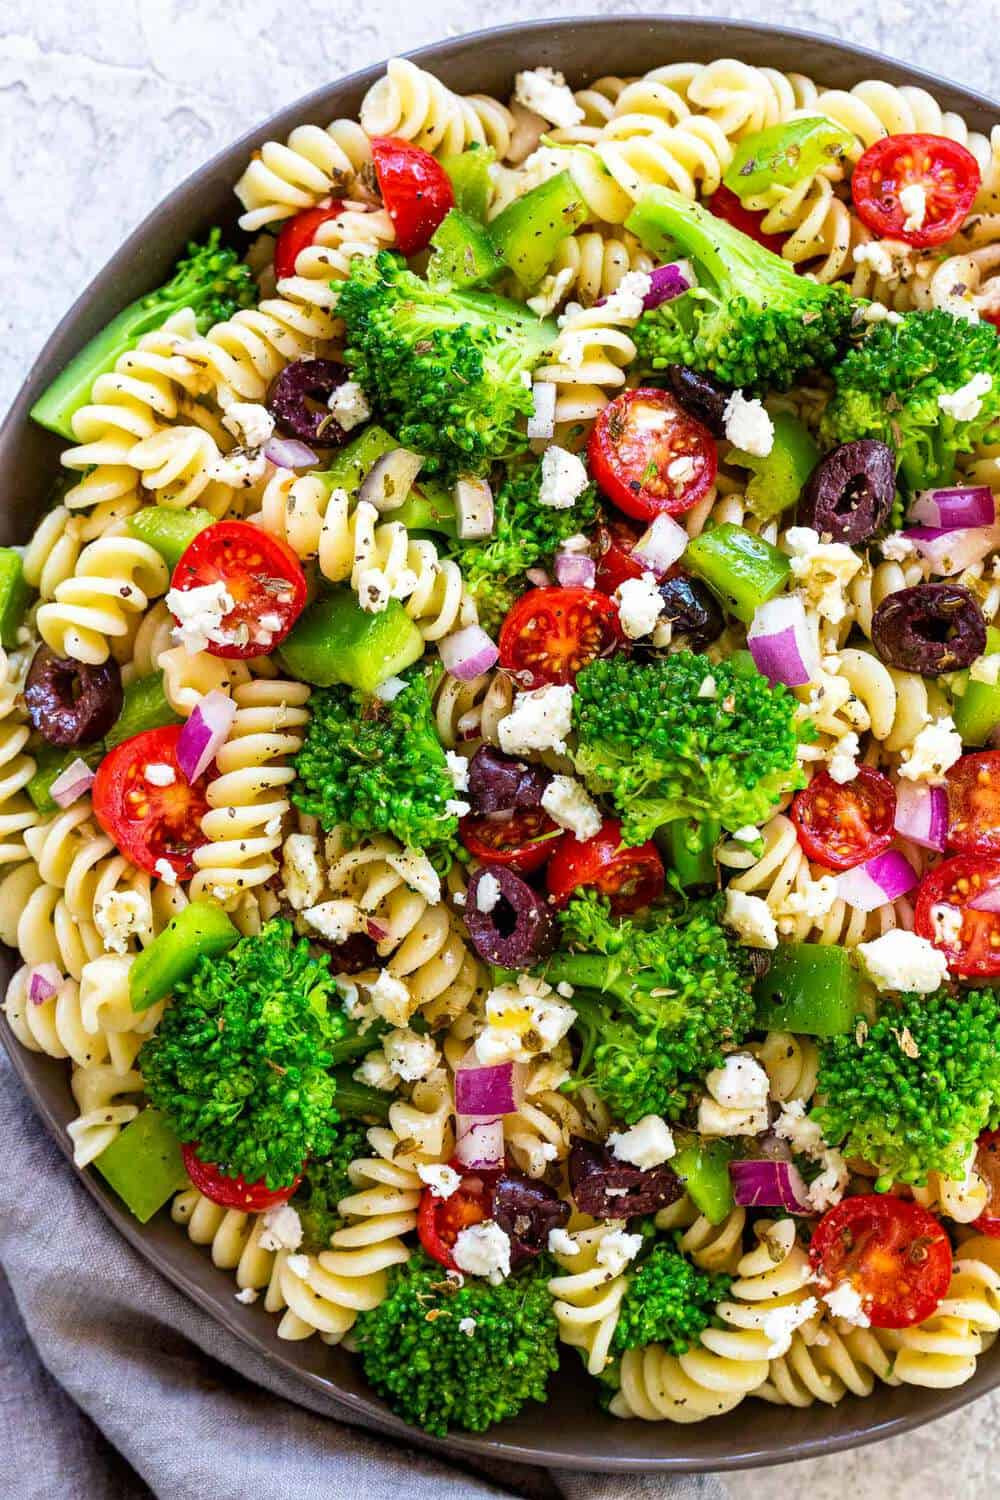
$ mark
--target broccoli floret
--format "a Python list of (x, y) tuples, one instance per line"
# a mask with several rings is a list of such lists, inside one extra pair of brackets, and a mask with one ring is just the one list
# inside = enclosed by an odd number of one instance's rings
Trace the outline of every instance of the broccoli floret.
[(720, 921), (721, 898), (650, 909), (644, 917), (612, 919), (605, 900), (587, 892), (573, 898), (559, 917), (563, 941), (577, 951), (560, 951), (547, 961), (544, 972), (549, 983), (569, 982), (574, 988), (573, 1004), (583, 1045), (575, 1077), (564, 1087), (569, 1091), (589, 1083), (604, 1099), (615, 1116), (632, 1125), (649, 1113), (677, 1119), (710, 1068), (722, 1065), (724, 1045), (738, 1044), (753, 1023), (752, 977), (746, 953)]
[(302, 1251), (313, 1254), (329, 1248), (330, 1237), (344, 1222), (337, 1210), (339, 1202), (354, 1190), (348, 1176), (348, 1168), (353, 1160), (368, 1153), (366, 1132), (363, 1126), (349, 1125), (337, 1140), (333, 1154), (323, 1161), (310, 1161), (300, 1185), (289, 1204), (298, 1212), (303, 1232)]
[[(572, 712), (577, 744), (574, 754), (575, 766), (593, 792), (611, 797), (621, 817), (623, 841), (631, 845), (643, 843), (661, 826), (680, 818), (715, 819), (730, 832), (765, 820), (781, 797), (805, 783), (796, 755), (799, 739), (810, 731), (795, 720), (797, 702), (783, 685), (772, 686), (754, 669), (741, 661), (713, 663), (703, 655), (679, 652), (646, 664), (620, 655), (588, 664), (577, 676)], [(712, 696), (698, 696), (708, 677), (716, 684)]]
[(294, 763), (298, 777), (291, 791), (292, 801), (328, 829), (343, 823), (366, 835), (376, 831), (391, 833), (408, 847), (447, 851), (454, 843), (459, 820), (445, 806), (454, 796), (454, 788), (434, 725), (427, 675), (418, 670), (408, 675), (406, 687), (389, 702), (340, 685), (315, 692), (310, 701), (311, 719), (304, 743)]
[(597, 491), (589, 484), (573, 505), (563, 509), (538, 504), (541, 471), (540, 461), (513, 465), (496, 493), (494, 529), (488, 541), (463, 547), (455, 553), (469, 591), (476, 601), (480, 620), (488, 631), (496, 630), (515, 601), (530, 585), (524, 576), (528, 567), (549, 566), (562, 541), (591, 527), (598, 517)]
[[(870, 325), (860, 343), (848, 352), (833, 372), (837, 391), (823, 414), (819, 436), (830, 447), (860, 438), (878, 438), (895, 449), (902, 480), (910, 490), (952, 482), (957, 454), (972, 451), (1000, 419), (1000, 348), (995, 329), (987, 322), (974, 324), (936, 309), (909, 313), (897, 323), (882, 322)], [(961, 421), (940, 406), (939, 397), (959, 390), (977, 375), (985, 377), (975, 416)]]
[(675, 363), (710, 372), (726, 384), (758, 390), (787, 389), (811, 369), (827, 369), (835, 362), (849, 332), (855, 304), (844, 286), (820, 284), (797, 275), (793, 266), (703, 207), (666, 188), (656, 188), (636, 208), (637, 233), (647, 221), (694, 263), (699, 283), (689, 291), (643, 315), (632, 333), (642, 368), (655, 372)]
[(922, 1183), (931, 1170), (952, 1178), (963, 1178), (970, 1151), (980, 1131), (1000, 1119), (1000, 1001), (993, 990), (957, 993), (941, 990), (932, 995), (901, 995), (898, 1004), (887, 1005), (874, 1023), (859, 1024), (856, 1031), (821, 1042), (818, 1092), (823, 1102), (812, 1112), (826, 1139), (850, 1157), (859, 1157), (875, 1165), (881, 1174), (876, 1185), (882, 1191), (895, 1182)]
[(232, 1177), (241, 1174), (250, 1182), (263, 1178), (272, 1189), (290, 1184), (307, 1159), (327, 1157), (336, 1146), (339, 1112), (335, 1105), (337, 1086), (330, 1068), (370, 1048), (372, 1039), (355, 1035), (341, 1009), (327, 957), (312, 958), (307, 942), (295, 940), (291, 924), (281, 919), (269, 922), (257, 936), (243, 938), (223, 956), (202, 957), (190, 978), (178, 984), (156, 1032), (143, 1046), (138, 1061), (151, 1102), (163, 1111), (181, 1142), (196, 1144), (199, 1157)]
[(367, 394), (404, 445), (424, 455), (424, 473), (484, 472), (492, 462), (526, 451), (525, 419), (533, 410), (531, 387), (522, 380), (558, 335), (554, 323), (542, 321), (521, 305), (486, 293), (436, 289), (411, 272), (400, 257), (384, 251), (375, 257), (355, 257), (339, 295), (337, 311), (346, 324), (346, 357)]
[(36, 421), (65, 438), (73, 440), (72, 417), (90, 398), (95, 379), (112, 370), (120, 357), (135, 346), (143, 336), (161, 326), (173, 313), (186, 308), (193, 310), (199, 334), (257, 301), (257, 287), (250, 270), (239, 258), (237, 252), (220, 246), (221, 231), (213, 228), (203, 246), (191, 241), (185, 257), (179, 260), (172, 278), (163, 286), (130, 304), (76, 354), (34, 405), (31, 414)]
[(661, 1242), (655, 1246), (630, 1279), (621, 1305), (611, 1347), (616, 1354), (657, 1342), (677, 1356), (685, 1353), (712, 1322), (716, 1304), (728, 1294), (732, 1278), (725, 1274), (712, 1275), (698, 1270), (677, 1249)]
[[(545, 1255), (498, 1285), (467, 1277), (463, 1285), (445, 1277), (441, 1267), (420, 1250), (405, 1264), (391, 1268), (387, 1298), (376, 1308), (361, 1313), (352, 1332), (368, 1380), (401, 1417), (440, 1437), (453, 1427), (478, 1432), (516, 1414), (530, 1400), (544, 1402), (549, 1374), (558, 1367), (558, 1330), (547, 1283), (551, 1270)], [(475, 1326), (464, 1332), (461, 1325), (470, 1318)]]

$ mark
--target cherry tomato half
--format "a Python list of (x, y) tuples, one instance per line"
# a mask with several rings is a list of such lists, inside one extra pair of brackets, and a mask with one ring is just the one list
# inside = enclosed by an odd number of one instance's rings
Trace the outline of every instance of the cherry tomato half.
[(546, 875), (547, 890), (556, 906), (562, 906), (580, 888), (593, 889), (609, 899), (612, 913), (616, 915), (632, 913), (651, 904), (662, 895), (665, 884), (664, 867), (660, 855), (652, 841), (632, 848), (622, 845), (620, 822), (608, 818), (596, 835), (587, 840), (567, 839), (560, 844), (549, 863)]
[(644, 570), (631, 554), (641, 534), (639, 528), (622, 518), (613, 518), (597, 527), (595, 538), (598, 552), (595, 585), (601, 592), (612, 595), (619, 586), (628, 579), (640, 578)]
[(927, 873), (918, 889), (914, 917), (914, 929), (918, 935), (928, 939), (945, 955), (949, 969), (955, 974), (966, 976), (1000, 976), (1000, 912), (973, 909), (968, 903), (987, 890), (1000, 886), (1000, 861), (967, 854), (946, 860)]
[(247, 658), (269, 653), (285, 638), (305, 606), (307, 590), (303, 569), (291, 547), (261, 528), (242, 521), (221, 521), (208, 526), (195, 537), (176, 564), (171, 589), (184, 592), (221, 582), (234, 602), (232, 609), (222, 618), (218, 632), (223, 640), (208, 640), (205, 650), (215, 656), (225, 658)]
[(860, 1295), (864, 1312), (876, 1328), (903, 1328), (913, 1326), (931, 1315), (947, 1292), (952, 1272), (952, 1246), (937, 1217), (916, 1203), (890, 1195), (868, 1194), (844, 1199), (825, 1214), (814, 1231), (810, 1246), (810, 1261), (819, 1284), (827, 1290), (848, 1281)]
[(445, 170), (429, 152), (407, 141), (392, 137), (374, 137), (371, 142), (373, 163), (382, 199), (396, 232), (396, 248), (407, 257), (426, 247), (436, 229), (454, 204), (453, 186)]
[(946, 785), (949, 814), (947, 841), (949, 849), (961, 854), (979, 854), (995, 858), (1000, 856), (1000, 751), (983, 751), (963, 755), (947, 772)]
[(449, 1270), (458, 1270), (452, 1252), (459, 1233), (464, 1229), (486, 1220), (489, 1215), (488, 1195), (483, 1180), (478, 1177), (465, 1177), (461, 1186), (446, 1198), (435, 1195), (429, 1187), (423, 1190), (418, 1210), (417, 1228), (420, 1242), (427, 1253)]
[[(965, 147), (945, 137), (928, 134), (898, 134), (879, 139), (863, 153), (854, 170), (851, 189), (855, 208), (863, 223), (878, 236), (894, 238), (919, 248), (940, 245), (960, 229), (979, 190), (981, 178), (976, 158)], [(916, 186), (922, 187), (927, 199), (923, 225), (908, 229), (903, 227), (910, 216), (900, 200), (901, 190)]]
[(611, 653), (623, 640), (617, 606), (606, 594), (590, 588), (553, 586), (528, 590), (511, 608), (501, 628), (498, 645), (500, 665), (515, 674), (522, 685), (533, 689), (548, 684), (571, 684), (581, 669), (591, 661)]
[(303, 211), (286, 221), (277, 238), (274, 251), (274, 272), (278, 281), (294, 275), (296, 262), (301, 251), (314, 243), (318, 231), (323, 224), (339, 216), (343, 209), (343, 201), (335, 200), (327, 207), (314, 207)]
[(884, 851), (893, 842), (896, 792), (886, 776), (872, 767), (861, 766), (855, 779), (840, 785), (824, 770), (816, 774), (806, 788), (794, 797), (791, 808), (791, 818), (796, 827), (799, 842), (808, 858), (831, 870), (847, 870)]
[(992, 1238), (1000, 1238), (1000, 1130), (983, 1131), (978, 1140), (974, 1170), (989, 1188), (989, 1198), (985, 1209), (972, 1225), (977, 1231)]
[(460, 820), (459, 831), (463, 843), (472, 856), (486, 865), (502, 865), (523, 876), (537, 870), (548, 860), (563, 837), (557, 825), (541, 808), (515, 810), (508, 819), (492, 819), (487, 815), (469, 815)]
[[(174, 725), (142, 732), (116, 746), (101, 760), (92, 789), (92, 806), (98, 823), (132, 863), (152, 874), (158, 874), (157, 863), (165, 859), (180, 879), (188, 879), (194, 872), (194, 851), (206, 842), (200, 823), (208, 808), (205, 775), (190, 785), (177, 764), (177, 746), (182, 727)], [(168, 785), (155, 784), (165, 778), (162, 771), (154, 772), (154, 780), (147, 779), (148, 768), (167, 768), (174, 776)]]
[(745, 208), (737, 194), (725, 186), (720, 186), (708, 201), (707, 205), (712, 213), (724, 220), (775, 254), (780, 255), (786, 236), (764, 232), (760, 227), (766, 213)]
[(211, 1201), (228, 1209), (235, 1209), (247, 1213), (263, 1212), (287, 1202), (295, 1192), (302, 1179), (302, 1173), (298, 1174), (289, 1186), (269, 1190), (263, 1178), (248, 1184), (241, 1174), (235, 1177), (222, 1173), (218, 1167), (200, 1160), (192, 1145), (182, 1145), (181, 1151), (185, 1169), (194, 1187)]
[(717, 448), (710, 431), (684, 410), (670, 393), (650, 387), (625, 391), (606, 406), (597, 417), (589, 439), (588, 456), (591, 473), (602, 491), (624, 514), (648, 522), (658, 514), (676, 515), (688, 511), (705, 496), (717, 476)]

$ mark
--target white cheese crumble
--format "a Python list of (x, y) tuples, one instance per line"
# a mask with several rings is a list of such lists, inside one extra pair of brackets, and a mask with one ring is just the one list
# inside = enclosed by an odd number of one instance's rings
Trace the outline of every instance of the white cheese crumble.
[(257, 1242), (262, 1249), (273, 1251), (285, 1250), (296, 1251), (302, 1243), (303, 1233), (301, 1222), (297, 1211), (286, 1203), (266, 1211), (263, 1216), (263, 1226)]
[(922, 229), (925, 223), (927, 210), (927, 200), (926, 189), (922, 183), (908, 183), (900, 189), (898, 195), (899, 203), (907, 215), (902, 227), (905, 232), (910, 233)]
[(770, 1358), (779, 1358), (788, 1352), (794, 1331), (812, 1318), (818, 1310), (817, 1298), (809, 1296), (800, 1302), (774, 1308), (765, 1313), (761, 1321), (761, 1330), (771, 1343), (768, 1353)]
[(502, 893), (500, 884), (495, 875), (486, 870), (480, 877), (476, 885), (476, 907), (479, 912), (487, 914), (493, 911), (499, 902)]
[(357, 381), (350, 379), (335, 388), (328, 402), (328, 408), (341, 429), (346, 432), (368, 420), (371, 415), (371, 410), (362, 387)]
[(603, 300), (602, 309), (610, 319), (637, 320), (644, 310), (644, 301), (652, 286), (652, 278), (648, 273), (640, 271), (629, 271), (622, 278), (617, 288)]
[(391, 595), (391, 591), (388, 579), (384, 571), (376, 567), (362, 570), (357, 577), (357, 593), (359, 605), (363, 611), (370, 613), (383, 613), (387, 608)]
[(676, 1147), (671, 1129), (660, 1115), (650, 1114), (640, 1119), (637, 1124), (624, 1131), (610, 1133), (607, 1142), (609, 1149), (616, 1158), (644, 1170), (649, 1170), (663, 1164), (676, 1154)]
[(814, 1158), (820, 1157), (827, 1148), (819, 1126), (806, 1115), (806, 1100), (794, 1099), (787, 1102), (772, 1127), (775, 1134), (780, 1138), (788, 1141), (794, 1152)]
[(274, 434), (275, 420), (265, 406), (255, 403), (234, 401), (227, 406), (222, 418), (222, 424), (246, 449), (255, 450), (265, 445)]
[(766, 1071), (748, 1054), (730, 1054), (722, 1068), (711, 1070), (706, 1078), (707, 1096), (699, 1101), (698, 1128), (701, 1133), (708, 1136), (744, 1135), (756, 1136), (768, 1128), (769, 1079)]
[(379, 974), (375, 982), (368, 987), (371, 1001), (377, 1013), (394, 1026), (404, 1027), (413, 1010), (413, 1001), (406, 983), (383, 969)]
[(244, 1305), (252, 1305), (258, 1298), (259, 1292), (251, 1287), (247, 1287), (234, 1294), (235, 1300)]
[(906, 561), (915, 554), (916, 550), (914, 543), (900, 531), (890, 535), (879, 543), (880, 549), (885, 559), (902, 563)]
[(391, 676), (385, 680), (374, 689), (374, 696), (386, 703), (394, 701), (407, 686), (405, 680), (397, 676)]
[(112, 890), (96, 898), (93, 911), (94, 922), (105, 950), (124, 956), (128, 951), (129, 942), (134, 937), (139, 939), (152, 935), (152, 910), (148, 897), (140, 891)]
[(303, 909), (304, 920), (319, 934), (334, 945), (338, 945), (346, 941), (348, 937), (362, 929), (363, 925), (359, 908), (353, 900), (338, 897)]
[(540, 485), (537, 498), (539, 504), (556, 509), (569, 509), (589, 483), (586, 466), (579, 456), (553, 444), (546, 449), (542, 457)]
[(571, 832), (576, 840), (582, 841), (592, 838), (599, 832), (602, 822), (601, 813), (585, 788), (572, 776), (559, 774), (554, 776), (542, 794), (541, 805), (558, 826)]
[(467, 791), (469, 784), (469, 760), (455, 751), (446, 751), (446, 760), (447, 770), (453, 786), (456, 791)]
[(471, 810), (471, 804), (464, 799), (452, 798), (445, 801), (445, 812), (450, 815), (460, 818), (465, 817)]
[[(913, 248), (904, 241), (888, 240), (873, 241), (857, 245), (853, 251), (853, 263), (859, 267), (868, 266), (878, 279), (893, 288), (912, 279), (916, 268)], [(900, 322), (900, 314), (888, 310), (878, 302), (871, 305), (881, 308), (882, 319), (889, 315), (892, 321)]]
[(176, 621), (171, 634), (191, 655), (203, 650), (209, 643), (226, 644), (228, 637), (221, 627), (223, 619), (235, 608), (235, 602), (223, 582), (219, 581), (185, 590), (173, 588), (166, 594), (165, 603)]
[(552, 750), (560, 754), (565, 753), (567, 740), (572, 728), (571, 710), (573, 691), (571, 685), (553, 684), (534, 690), (517, 693), (511, 710), (499, 723), (497, 730), (500, 747), (504, 752), (515, 756), (536, 751)]
[(163, 763), (150, 763), (145, 766), (144, 777), (148, 784), (161, 789), (172, 785), (176, 782), (176, 773), (171, 765)]
[(564, 1227), (560, 1226), (550, 1229), (547, 1241), (547, 1248), (551, 1254), (572, 1258), (580, 1254), (580, 1245)]
[(918, 732), (910, 749), (903, 752), (903, 759), (898, 771), (900, 777), (914, 782), (921, 781), (934, 785), (943, 785), (946, 779), (946, 773), (961, 757), (963, 749), (962, 741), (951, 716), (947, 715), (927, 725)]
[(510, 1061), (528, 1061), (541, 1051), (550, 1051), (565, 1037), (576, 1018), (576, 1011), (557, 997), (544, 979), (521, 973), (516, 981), (495, 988), (488, 993), (485, 1005), (486, 1026), (475, 1039), (476, 1056), (481, 1064), (488, 1065)]
[(776, 912), (779, 933), (787, 933), (793, 930), (799, 917), (805, 916), (812, 923), (819, 922), (830, 913), (839, 898), (836, 875), (824, 875), (815, 880), (806, 875), (801, 877), (801, 885), (787, 895), (778, 906)]
[(322, 892), (324, 880), (322, 868), (319, 861), (319, 842), (313, 835), (293, 833), (285, 841), (282, 860), (282, 873), (285, 898), (293, 910), (300, 911), (316, 905)]
[(841, 1200), (849, 1179), (849, 1172), (845, 1161), (840, 1152), (834, 1149), (824, 1150), (819, 1158), (824, 1168), (808, 1187), (806, 1196), (809, 1207), (815, 1212), (822, 1213), (834, 1206)]
[(621, 1274), (642, 1248), (643, 1238), (641, 1234), (630, 1234), (621, 1227), (611, 1230), (603, 1236), (596, 1250), (596, 1264), (606, 1271), (609, 1279)]
[(894, 929), (871, 941), (859, 944), (856, 951), (867, 976), (880, 992), (889, 991), (932, 993), (948, 979), (947, 964), (943, 954), (927, 939), (902, 929)]
[(699, 686), (697, 694), (698, 699), (713, 700), (717, 698), (718, 694), (717, 682), (714, 676), (710, 674), (704, 678)]
[(459, 1321), (458, 1328), (459, 1332), (466, 1336), (470, 1337), (474, 1335), (477, 1324), (476, 1319), (470, 1316), (466, 1316)]
[(353, 1075), (356, 1080), (370, 1087), (386, 1092), (392, 1092), (398, 1087), (399, 1079), (388, 1064), (382, 1051), (376, 1051), (367, 1055)]
[(726, 892), (724, 920), (738, 935), (744, 944), (751, 947), (774, 949), (778, 944), (777, 925), (773, 914), (763, 898), (728, 888)]
[(857, 758), (860, 752), (860, 741), (856, 732), (852, 731), (846, 734), (831, 747), (831, 751), (827, 758), (827, 767), (830, 777), (841, 786), (855, 779), (858, 774)]
[(934, 940), (943, 947), (952, 949), (959, 946), (964, 919), (962, 909), (947, 903), (936, 903), (931, 907), (930, 912)]
[(726, 439), (737, 449), (753, 456), (766, 457), (771, 453), (774, 441), (774, 428), (770, 417), (759, 399), (748, 399), (738, 389), (729, 397), (723, 414)]
[(433, 1196), (443, 1199), (451, 1197), (461, 1185), (461, 1175), (453, 1168), (445, 1164), (418, 1164), (416, 1169), (419, 1177), (431, 1190)]
[(625, 635), (630, 639), (634, 640), (650, 634), (659, 620), (664, 604), (655, 575), (647, 570), (638, 578), (630, 578), (623, 581), (616, 589), (613, 596), (618, 606), (620, 624)]
[(562, 73), (549, 67), (538, 67), (517, 73), (515, 80), (514, 99), (525, 108), (531, 111), (558, 128), (568, 128), (581, 123), (585, 117), (583, 109), (578, 105)]
[(956, 421), (965, 422), (974, 420), (979, 414), (982, 404), (982, 399), (992, 388), (992, 376), (985, 372), (979, 372), (971, 377), (969, 381), (954, 391), (940, 393), (937, 399), (939, 408)]
[(154, 867), (154, 872), (164, 885), (170, 888), (177, 886), (177, 875), (175, 869), (168, 859), (162, 857), (156, 860)]
[(819, 615), (834, 625), (844, 620), (847, 608), (846, 586), (863, 565), (861, 556), (844, 543), (822, 541), (816, 530), (810, 527), (794, 526), (785, 531), (782, 544), (789, 556), (793, 576), (801, 586), (807, 601)]
[(452, 1253), (455, 1263), (460, 1270), (468, 1274), (487, 1278), (491, 1284), (497, 1285), (510, 1274), (511, 1243), (509, 1237), (498, 1224), (491, 1220), (470, 1226), (460, 1231), (456, 1238)]
[(856, 1287), (849, 1281), (845, 1280), (828, 1292), (822, 1293), (822, 1298), (833, 1315), (853, 1326), (865, 1328), (870, 1327), (870, 1319), (864, 1312), (862, 1299)]
[[(576, 271), (572, 266), (568, 266), (555, 273), (546, 275), (541, 282), (535, 295), (527, 299), (526, 304), (540, 318), (549, 317), (576, 281)], [(528, 422), (526, 434), (529, 438), (550, 438), (554, 431), (555, 398), (556, 388), (554, 382), (538, 382), (533, 384), (534, 411)], [(541, 386), (550, 386), (552, 394), (535, 395)], [(527, 375), (526, 386), (532, 385), (530, 373), (525, 371), (522, 376)], [(549, 426), (548, 417), (550, 403), (552, 420)]]

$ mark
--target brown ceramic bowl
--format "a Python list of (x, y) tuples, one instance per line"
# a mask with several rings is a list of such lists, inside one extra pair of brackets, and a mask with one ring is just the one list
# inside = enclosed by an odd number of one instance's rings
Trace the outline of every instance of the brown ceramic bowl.
[[(845, 1398), (835, 1409), (818, 1404), (802, 1412), (748, 1400), (724, 1418), (688, 1426), (619, 1421), (598, 1411), (593, 1384), (580, 1373), (577, 1356), (568, 1351), (546, 1407), (532, 1407), (486, 1436), (458, 1436), (430, 1446), (537, 1464), (603, 1470), (699, 1471), (756, 1466), (812, 1457), (905, 1432), (973, 1400), (1000, 1383), (1000, 1356), (987, 1355), (968, 1384), (948, 1391), (879, 1387), (869, 1399)], [(984, 133), (1000, 115), (1000, 105), (922, 72), (820, 36), (750, 24), (677, 17), (620, 16), (535, 22), (483, 32), (424, 48), (413, 56), (457, 91), (508, 94), (516, 69), (544, 64), (562, 69), (575, 87), (602, 74), (637, 74), (670, 61), (731, 57), (809, 75), (832, 86), (849, 87), (866, 76), (922, 86)], [(162, 282), (185, 242), (217, 223), (234, 232), (238, 206), (231, 190), (252, 151), (270, 138), (284, 139), (295, 125), (355, 115), (366, 90), (383, 71), (380, 65), (322, 87), (239, 140), (190, 177), (133, 233), (68, 313), (47, 342), (0, 432), (0, 472), (8, 477), (0, 518), (0, 543), (25, 542), (59, 468), (59, 441), (28, 420), (30, 406), (72, 354), (128, 302)], [(265, 1358), (306, 1380), (318, 1396), (379, 1417), (404, 1435), (417, 1436), (373, 1397), (354, 1358), (319, 1341), (279, 1342), (274, 1320), (262, 1308), (234, 1304), (231, 1275), (220, 1271), (162, 1212), (147, 1226), (138, 1226), (99, 1177), (86, 1170), (82, 1179), (119, 1231), (172, 1282)], [(66, 1064), (20, 1050), (1, 1015), (0, 1034), (45, 1125), (71, 1159), (65, 1125), (75, 1114)], [(10, 952), (0, 955), (3, 984), (15, 965)]]

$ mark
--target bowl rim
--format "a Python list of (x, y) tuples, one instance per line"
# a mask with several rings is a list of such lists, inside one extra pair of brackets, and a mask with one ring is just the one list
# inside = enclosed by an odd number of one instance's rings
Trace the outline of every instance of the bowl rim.
[[(691, 1426), (617, 1422), (605, 1429), (588, 1407), (596, 1453), (560, 1445), (559, 1431), (546, 1432), (547, 1405), (528, 1408), (515, 1423), (530, 1430), (524, 1440), (506, 1435), (516, 1424), (508, 1422), (481, 1435), (457, 1433), (436, 1439), (398, 1418), (375, 1394), (353, 1391), (292, 1355), (317, 1344), (281, 1344), (273, 1334), (273, 1319), (256, 1308), (233, 1307), (231, 1271), (215, 1271), (202, 1246), (194, 1247), (175, 1225), (170, 1226), (176, 1245), (169, 1251), (150, 1240), (150, 1226), (139, 1225), (95, 1173), (75, 1168), (65, 1123), (73, 1115), (65, 1063), (21, 1048), (4, 1013), (0, 1009), (0, 1039), (33, 1106), (77, 1177), (124, 1238), (161, 1274), (261, 1358), (307, 1383), (314, 1399), (329, 1406), (329, 1416), (343, 1420), (345, 1408), (386, 1433), (438, 1453), (577, 1470), (672, 1473), (729, 1471), (782, 1464), (844, 1451), (903, 1434), (958, 1409), (1000, 1384), (1000, 1356), (982, 1364), (971, 1382), (949, 1390), (888, 1389), (900, 1411), (869, 1422), (862, 1419), (873, 1398), (846, 1398), (834, 1409), (817, 1402), (803, 1410), (814, 1416), (858, 1413), (838, 1431), (809, 1433), (779, 1446), (753, 1443), (754, 1422), (747, 1422), (737, 1450), (707, 1453), (686, 1451), (685, 1435), (719, 1427), (713, 1420)], [(90, 316), (106, 291), (140, 273), (173, 210), (184, 209), (185, 237), (194, 231), (192, 193), (222, 170), (231, 189), (234, 163), (268, 139), (283, 139), (296, 124), (329, 112), (331, 97), (362, 93), (385, 71), (384, 59), (313, 89), (242, 134), (191, 172), (145, 215), (60, 318), (33, 361), (0, 427), (0, 463), (14, 455), (25, 436), (31, 406), (57, 369), (107, 318)], [(741, 57), (747, 40), (756, 51), (772, 40), (803, 43), (869, 75), (924, 88), (967, 113), (979, 111), (1000, 122), (1000, 104), (981, 93), (877, 51), (817, 32), (754, 21), (646, 13), (613, 16), (588, 14), (518, 22), (477, 30), (398, 54), (433, 69), (463, 56), (469, 49), (517, 40), (526, 50), (542, 39), (614, 25), (615, 31), (662, 33), (668, 26), (679, 38), (694, 30), (711, 38), (715, 57)], [(663, 1451), (629, 1452), (629, 1431), (662, 1434)], [(6, 949), (0, 978), (10, 977), (17, 955)], [(178, 239), (171, 237), (166, 265), (176, 258)], [(207, 1262), (209, 1276), (195, 1274)], [(156, 284), (147, 274), (144, 289)], [(785, 1408), (789, 1421), (797, 1409)]]

